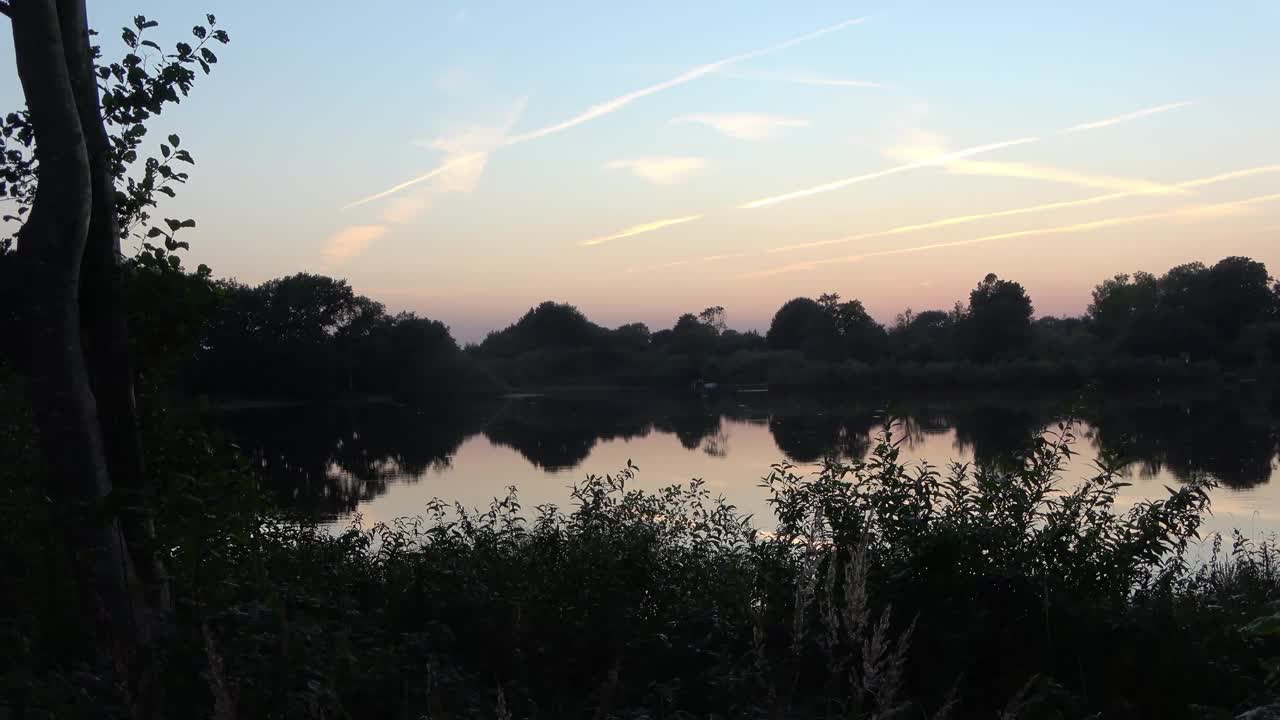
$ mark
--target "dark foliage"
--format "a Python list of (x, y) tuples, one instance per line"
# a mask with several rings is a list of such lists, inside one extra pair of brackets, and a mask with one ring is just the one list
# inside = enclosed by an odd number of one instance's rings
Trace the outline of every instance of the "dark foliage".
[(990, 274), (953, 310), (904, 311), (888, 329), (874, 321), (859, 300), (844, 300), (836, 293), (790, 299), (776, 312), (765, 335), (728, 329), (726, 309), (718, 306), (680, 316), (671, 328), (653, 332), (637, 323), (610, 330), (594, 324), (571, 305), (544, 302), (507, 329), (493, 333), (473, 351), (474, 357), (511, 385), (529, 387), (572, 384), (658, 384), (685, 386), (698, 381), (783, 386), (865, 387), (888, 383), (903, 386), (978, 384), (1078, 386), (1090, 382), (1119, 385), (1172, 383), (1273, 375), (1280, 346), (1277, 286), (1261, 263), (1244, 258), (1226, 258), (1210, 268), (1197, 263), (1178, 266), (1159, 279), (1149, 274), (1120, 275), (1099, 285), (1085, 317), (1035, 317), (1031, 299), (1022, 285)]
[(346, 282), (318, 275), (300, 274), (249, 287), (232, 281), (208, 282), (208, 291), (215, 299), (200, 320), (203, 333), (186, 377), (193, 390), (207, 394), (288, 398), (330, 398), (344, 394), (383, 395), (417, 403), (457, 393), (490, 391), (495, 387), (458, 347), (444, 324), (407, 313), (389, 315), (381, 304), (355, 294)]
[[(194, 428), (178, 423), (151, 437), (165, 485), (156, 501), (180, 610), (163, 666), (172, 711), (188, 717), (784, 717), (993, 717), (1200, 717), (1238, 712), (1273, 699), (1269, 660), (1278, 652), (1268, 603), (1280, 597), (1274, 547), (1236, 539), (1232, 548), (1213, 547), (1206, 563), (1183, 560), (1207, 504), (1204, 483), (1195, 483), (1122, 513), (1113, 507), (1121, 483), (1107, 460), (1097, 477), (1077, 488), (1059, 488), (1055, 475), (1073, 445), (1069, 426), (1056, 439), (1028, 441), (999, 470), (903, 465), (892, 436), (884, 436), (865, 462), (830, 461), (814, 476), (778, 464), (765, 479), (777, 514), (777, 529), (764, 535), (698, 483), (650, 495), (627, 488), (637, 468), (583, 481), (571, 494), (572, 511), (522, 508), (514, 493), (479, 512), (432, 503), (425, 518), (335, 533), (264, 513), (245, 469)], [(30, 717), (111, 717), (110, 692), (75, 670), (77, 626), (61, 621), (67, 605), (58, 542), (28, 530), (67, 514), (28, 495), (21, 474), (39, 469), (14, 467), (5, 491), (4, 566), (23, 572), (25, 593), (7, 594), (0, 610), (0, 692)]]

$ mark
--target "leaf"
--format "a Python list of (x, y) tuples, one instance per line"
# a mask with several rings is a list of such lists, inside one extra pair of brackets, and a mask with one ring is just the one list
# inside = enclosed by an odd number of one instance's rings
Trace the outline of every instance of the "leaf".
[(194, 36), (200, 39), (204, 39), (207, 35), (207, 31), (205, 27), (197, 25), (193, 27), (192, 32)]
[(206, 75), (211, 71), (210, 70), (208, 63), (203, 60), (204, 59), (200, 59), (197, 61)]
[(222, 44), (226, 44), (230, 42), (229, 34), (223, 30), (217, 30), (212, 33), (213, 38)]
[(1272, 615), (1256, 619), (1243, 628), (1243, 631), (1248, 634), (1258, 636), (1269, 636), (1280, 635), (1280, 615)]
[(172, 145), (175, 149), (179, 147), (180, 139), (178, 135), (174, 134), (170, 134), (167, 139), (170, 145)]
[(147, 234), (148, 238), (160, 236), (165, 234), (162, 230), (156, 227), (151, 227)]
[(179, 55), (179, 59), (184, 59), (191, 55), (192, 49), (190, 44), (180, 42), (175, 45)]
[(123, 28), (121, 36), (124, 43), (131, 48), (136, 48), (138, 43), (137, 36), (133, 31), (127, 28)]
[(168, 158), (171, 152), (169, 146), (164, 144), (160, 144), (160, 150), (163, 157)]
[(190, 227), (192, 228), (196, 226), (196, 223), (194, 219), (186, 219), (179, 224), (179, 227), (186, 228)]
[(139, 44), (146, 46), (151, 47), (158, 51), (163, 51), (158, 44), (150, 40), (144, 40)]
[(217, 57), (210, 49), (206, 48), (201, 48), (200, 51), (201, 55), (208, 63), (212, 64), (217, 62)]
[(206, 18), (209, 25), (216, 25), (216, 20), (214, 14), (206, 14)]
[(157, 191), (165, 194), (171, 198), (176, 196), (176, 194), (173, 188), (167, 187), (158, 187)]

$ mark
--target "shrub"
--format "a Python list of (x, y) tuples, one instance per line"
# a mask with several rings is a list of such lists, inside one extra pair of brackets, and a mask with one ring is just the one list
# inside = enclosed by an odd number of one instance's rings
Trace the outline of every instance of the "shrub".
[[(629, 488), (638, 468), (584, 480), (571, 491), (571, 509), (521, 507), (515, 489), (482, 512), (431, 502), (425, 517), (339, 531), (277, 519), (256, 507), (243, 470), (206, 453), (169, 492), (160, 527), (180, 608), (164, 664), (173, 713), (207, 717), (216, 710), (254, 717), (957, 717), (1189, 716), (1193, 705), (1233, 713), (1274, 699), (1274, 646), (1265, 621), (1277, 596), (1276, 547), (1237, 541), (1228, 555), (1216, 543), (1206, 563), (1190, 564), (1187, 553), (1208, 504), (1206, 482), (1195, 482), (1124, 512), (1117, 510), (1118, 468), (1104, 457), (1096, 477), (1075, 488), (1059, 487), (1058, 472), (1072, 452), (1072, 430), (1064, 426), (997, 470), (904, 464), (888, 429), (866, 462), (827, 461), (812, 475), (780, 463), (762, 481), (771, 493), (777, 524), (745, 517), (697, 481), (650, 494)], [(95, 694), (45, 639), (59, 607), (60, 584), (41, 577), (41, 563), (12, 566), (31, 573), (30, 592), (4, 608), (10, 661), (2, 665), (5, 693), (24, 687), (27, 716), (76, 716), (73, 700)], [(36, 547), (24, 538), (24, 516), (15, 512), (7, 553)], [(204, 453), (194, 435), (189, 455)]]

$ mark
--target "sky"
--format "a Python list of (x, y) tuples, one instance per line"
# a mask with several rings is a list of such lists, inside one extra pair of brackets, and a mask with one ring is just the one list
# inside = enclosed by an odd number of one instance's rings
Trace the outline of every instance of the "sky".
[[(158, 214), (197, 220), (186, 262), (250, 284), (301, 271), (334, 275), (388, 306), (445, 321), (461, 341), (477, 341), (543, 300), (570, 302), (607, 327), (635, 321), (668, 328), (679, 314), (722, 304), (731, 327), (763, 329), (786, 299), (832, 292), (860, 300), (885, 323), (904, 309), (949, 308), (990, 271), (1025, 285), (1040, 315), (1081, 313), (1093, 286), (1110, 275), (1246, 254), (1280, 272), (1280, 42), (1280, 0), (1012, 2), (505, 2), (374, 0), (360, 4), (241, 0), (89, 0), (89, 12), (109, 58), (123, 53), (117, 29), (139, 12), (161, 23), (153, 38), (169, 47), (209, 11), (232, 38), (210, 76), (199, 79), (191, 97), (153, 122), (154, 139), (176, 131), (196, 160), (189, 183)], [(21, 107), (20, 87), (11, 68), (0, 81), (0, 108)], [(5, 36), (0, 53), (12, 58), (12, 38)]]

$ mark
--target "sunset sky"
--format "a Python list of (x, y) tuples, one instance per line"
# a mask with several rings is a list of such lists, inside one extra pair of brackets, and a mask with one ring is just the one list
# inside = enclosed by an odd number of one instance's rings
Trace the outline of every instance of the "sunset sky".
[[(152, 124), (156, 136), (177, 131), (197, 161), (190, 184), (159, 214), (197, 219), (188, 264), (208, 263), (217, 275), (254, 283), (303, 270), (345, 277), (361, 294), (447, 322), (460, 340), (473, 342), (545, 298), (571, 302), (605, 326), (636, 320), (667, 328), (680, 313), (723, 304), (734, 328), (762, 328), (785, 299), (831, 291), (860, 300), (883, 322), (905, 308), (949, 307), (989, 271), (1024, 283), (1040, 314), (1079, 313), (1095, 283), (1117, 271), (1164, 270), (1180, 262), (1249, 254), (1280, 273), (1280, 7), (1276, 0), (1196, 2), (463, 2), (391, 0), (363, 2), (90, 0), (90, 12), (109, 57), (120, 55), (118, 28), (139, 12), (161, 22), (154, 39), (168, 47), (208, 10), (233, 37), (210, 78), (201, 78), (190, 100)], [(11, 69), (0, 87), (5, 109), (22, 101)]]

